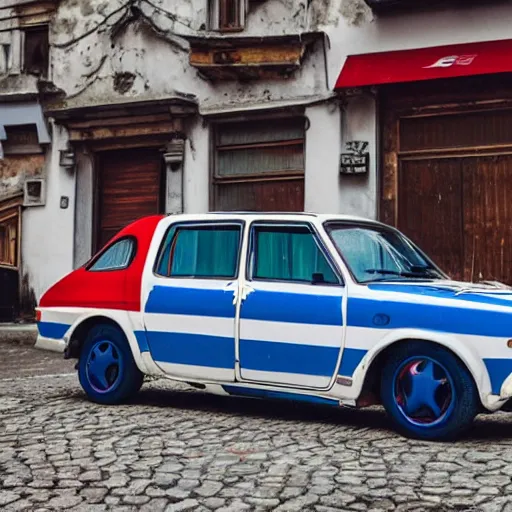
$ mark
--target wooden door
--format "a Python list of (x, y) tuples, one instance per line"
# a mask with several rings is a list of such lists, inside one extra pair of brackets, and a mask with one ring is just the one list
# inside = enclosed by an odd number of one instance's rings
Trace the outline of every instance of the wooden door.
[(472, 281), (489, 280), (498, 280), (512, 285), (512, 206), (510, 199), (512, 192), (512, 155), (496, 155), (470, 158), (466, 158), (462, 160), (464, 206), (463, 211), (464, 239), (465, 243), (464, 252), (464, 278)]
[(512, 155), (490, 155), (486, 156), (470, 156), (458, 158), (436, 158), (401, 161), (399, 167), (398, 208), (398, 227), (429, 254), (452, 278), (470, 281), (495, 280), (512, 284), (512, 207), (506, 197), (512, 193)]
[(464, 238), (462, 222), (462, 214), (463, 208), (461, 163), (459, 159), (423, 159), (400, 162), (398, 196), (398, 227), (428, 254), (446, 273), (455, 278), (462, 278), (464, 265)]
[(160, 153), (154, 149), (128, 149), (104, 152), (99, 155), (97, 206), (97, 223), (96, 250), (101, 247), (125, 226), (142, 217), (162, 212), (162, 165)]

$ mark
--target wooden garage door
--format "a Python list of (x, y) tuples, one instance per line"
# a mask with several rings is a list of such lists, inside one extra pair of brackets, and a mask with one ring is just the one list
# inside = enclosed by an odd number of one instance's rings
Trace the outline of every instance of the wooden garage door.
[(396, 214), (397, 226), (420, 246), (453, 278), (473, 281), (496, 280), (512, 285), (512, 207), (509, 200), (512, 195), (512, 110), (501, 110), (462, 114), (433, 116), (400, 120), (399, 139)]
[(305, 135), (303, 118), (284, 119), (219, 124), (215, 131), (215, 154), (212, 202), (211, 206), (214, 210), (289, 211), (304, 211), (304, 151)]
[(97, 249), (101, 247), (122, 228), (141, 217), (161, 213), (161, 180), (162, 172), (161, 155), (155, 149), (132, 149), (106, 152), (100, 154), (98, 182), (97, 235)]

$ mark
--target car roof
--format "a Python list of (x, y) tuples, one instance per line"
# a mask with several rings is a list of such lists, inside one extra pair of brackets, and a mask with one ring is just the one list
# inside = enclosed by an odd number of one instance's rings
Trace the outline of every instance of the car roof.
[(209, 220), (218, 219), (224, 217), (250, 217), (251, 219), (263, 217), (281, 219), (293, 218), (316, 219), (322, 222), (327, 220), (332, 221), (362, 223), (385, 226), (386, 225), (376, 220), (360, 216), (341, 214), (334, 214), (310, 212), (290, 212), (268, 211), (251, 211), (245, 210), (243, 211), (213, 211), (208, 213), (188, 214), (171, 214), (167, 217), (179, 218), (186, 220)]

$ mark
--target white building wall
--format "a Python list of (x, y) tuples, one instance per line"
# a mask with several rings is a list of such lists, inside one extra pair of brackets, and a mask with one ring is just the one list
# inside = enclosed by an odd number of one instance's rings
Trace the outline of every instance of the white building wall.
[[(47, 185), (46, 190), (46, 205), (42, 207), (29, 207), (24, 210), (22, 221), (22, 273), (28, 280), (29, 285), (38, 300), (43, 292), (57, 280), (73, 269), (73, 264), (75, 204), (75, 175), (61, 168), (59, 164), (59, 150), (66, 148), (67, 134), (63, 128), (52, 124), (52, 145), (47, 159), (46, 172)], [(61, 196), (69, 197), (69, 205), (67, 209), (60, 209), (60, 200)]]
[(305, 163), (305, 211), (319, 213), (324, 212), (337, 213), (344, 206), (340, 204), (341, 194), (339, 175), (340, 121), (340, 110), (336, 101), (315, 105), (306, 109), (305, 114), (309, 122), (309, 127), (306, 132)]

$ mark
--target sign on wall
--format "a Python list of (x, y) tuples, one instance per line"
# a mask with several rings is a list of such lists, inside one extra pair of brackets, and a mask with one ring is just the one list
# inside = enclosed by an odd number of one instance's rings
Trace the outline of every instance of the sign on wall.
[(364, 174), (369, 172), (370, 156), (368, 150), (369, 143), (365, 141), (348, 141), (346, 144), (346, 152), (341, 153), (340, 166), (340, 174)]

